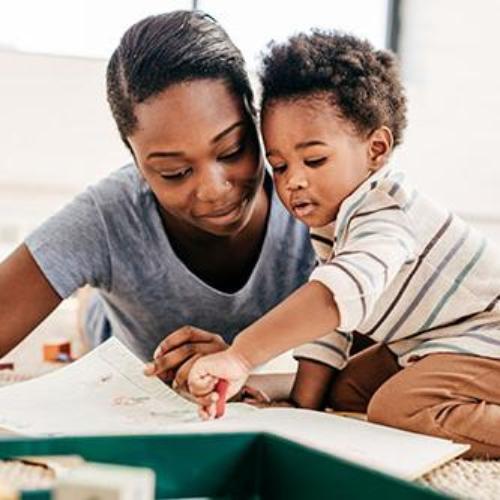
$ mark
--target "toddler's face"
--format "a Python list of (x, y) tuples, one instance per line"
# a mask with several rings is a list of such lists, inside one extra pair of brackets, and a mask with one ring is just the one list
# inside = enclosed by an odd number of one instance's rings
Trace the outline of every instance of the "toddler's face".
[(279, 101), (268, 106), (263, 114), (262, 129), (267, 158), (273, 169), (275, 184), (279, 197), (290, 212), (310, 227), (321, 227), (335, 220), (341, 203), (348, 196), (370, 175), (372, 167), (369, 139), (362, 137), (355, 131), (354, 126), (341, 117), (336, 107), (323, 99), (304, 99), (289, 101)]

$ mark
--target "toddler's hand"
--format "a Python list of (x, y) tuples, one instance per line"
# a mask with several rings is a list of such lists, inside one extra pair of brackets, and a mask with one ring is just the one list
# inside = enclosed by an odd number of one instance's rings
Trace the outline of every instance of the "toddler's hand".
[(199, 358), (193, 365), (188, 376), (188, 387), (190, 392), (196, 399), (199, 405), (199, 412), (202, 419), (213, 419), (216, 415), (216, 408), (219, 395), (215, 391), (215, 387), (219, 379), (226, 380), (229, 384), (225, 399), (229, 399), (239, 391), (247, 379), (249, 374), (249, 368), (246, 362), (229, 348), (228, 350)]
[(187, 392), (187, 375), (194, 362), (198, 357), (223, 350), (228, 347), (224, 341), (219, 335), (187, 325), (169, 334), (165, 338), (158, 346), (154, 353), (154, 360), (146, 365), (144, 372), (146, 376), (157, 376), (165, 382), (172, 383), (173, 387), (180, 392)]

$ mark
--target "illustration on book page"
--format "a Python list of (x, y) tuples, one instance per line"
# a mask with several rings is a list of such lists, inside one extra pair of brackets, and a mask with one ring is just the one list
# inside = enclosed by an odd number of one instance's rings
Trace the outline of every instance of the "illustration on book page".
[[(31, 435), (105, 434), (146, 433), (167, 432), (178, 424), (195, 423), (201, 425), (195, 404), (183, 398), (156, 377), (146, 377), (143, 373), (144, 363), (115, 338), (111, 338), (100, 346), (67, 367), (31, 380), (0, 389), (0, 426), (15, 432)], [(233, 403), (227, 405), (227, 415), (231, 417), (254, 411), (249, 405)]]

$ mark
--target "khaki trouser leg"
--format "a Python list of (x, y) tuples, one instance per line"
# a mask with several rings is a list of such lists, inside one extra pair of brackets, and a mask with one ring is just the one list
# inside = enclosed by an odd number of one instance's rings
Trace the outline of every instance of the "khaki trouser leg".
[(452, 439), (457, 442), (470, 444), (471, 448), (464, 457), (475, 458), (500, 458), (500, 360), (457, 354), (434, 354), (426, 357), (396, 374), (386, 382), (375, 392), (368, 406), (368, 417), (370, 421), (421, 433)]
[(362, 351), (350, 359), (349, 363), (337, 376), (333, 382), (329, 397), (329, 404), (334, 410), (366, 413), (370, 399), (380, 386), (401, 369), (398, 364), (396, 356), (385, 346), (381, 344), (376, 344)]
[(457, 442), (470, 444), (471, 448), (465, 457), (500, 458), (500, 360), (457, 354), (432, 354), (404, 369), (398, 366), (394, 355), (384, 346), (379, 345), (368, 349), (355, 356), (333, 384), (330, 396), (332, 405), (336, 410), (351, 411), (366, 411), (370, 421), (411, 431), (452, 439)]

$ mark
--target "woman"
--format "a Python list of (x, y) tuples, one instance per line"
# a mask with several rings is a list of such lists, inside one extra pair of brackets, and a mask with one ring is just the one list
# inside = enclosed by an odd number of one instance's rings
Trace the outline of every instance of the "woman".
[(164, 375), (174, 370), (182, 381), (196, 356), (223, 349), (241, 331), (304, 282), (312, 269), (314, 259), (306, 228), (286, 213), (275, 196), (270, 178), (265, 174), (255, 122), (252, 93), (242, 56), (223, 30), (209, 15), (193, 11), (179, 11), (144, 19), (127, 30), (108, 65), (107, 81), (108, 99), (123, 142), (133, 155), (134, 161), (87, 190), (31, 234), (0, 266), (0, 357), (22, 340), (65, 298), (87, 283), (98, 290), (99, 309), (111, 326), (111, 332), (143, 359), (151, 359), (157, 346), (167, 336), (169, 353), (155, 371)]

